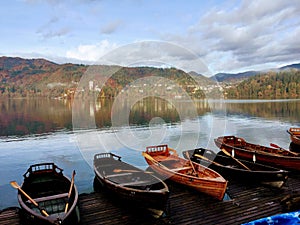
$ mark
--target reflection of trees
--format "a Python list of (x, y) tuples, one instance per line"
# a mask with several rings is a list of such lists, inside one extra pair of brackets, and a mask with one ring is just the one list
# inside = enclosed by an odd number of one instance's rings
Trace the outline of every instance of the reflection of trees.
[(300, 101), (264, 101), (257, 101), (259, 102), (248, 103), (250, 102), (244, 103), (227, 103), (226, 105), (226, 109), (228, 114), (239, 114), (256, 117), (262, 117), (268, 119), (276, 119), (281, 118), (283, 119), (287, 118), (289, 122), (299, 122), (300, 117), (299, 116), (300, 105)]
[(15, 135), (38, 134), (45, 133), (64, 128), (71, 129), (71, 110), (69, 102), (64, 102), (55, 100), (43, 99), (5, 99), (0, 102), (0, 107), (1, 111), (0, 116), (0, 136)]
[[(115, 103), (114, 99), (102, 99), (95, 101), (91, 100), (81, 101), (73, 107), (73, 112), (72, 111), (72, 105), (70, 101), (32, 98), (34, 99), (5, 99), (0, 101), (0, 136), (15, 135), (36, 134), (45, 133), (61, 129), (72, 130), (72, 113), (81, 113), (80, 118), (88, 118), (88, 120), (77, 121), (80, 128), (100, 128), (112, 126), (111, 118), (113, 113), (118, 116), (124, 116), (123, 112), (126, 108), (130, 110), (125, 122), (118, 125), (148, 125), (151, 120), (156, 117), (160, 118), (166, 123), (175, 123), (187, 119), (195, 119), (195, 116), (201, 116), (211, 111), (216, 112), (223, 111), (225, 108), (228, 115), (236, 114), (254, 117), (260, 117), (273, 120), (283, 120), (298, 123), (300, 119), (300, 101), (217, 101), (208, 103), (206, 100), (191, 101), (184, 101), (174, 100), (170, 101), (157, 97), (146, 97), (139, 100), (132, 104), (128, 99), (124, 98), (122, 102)], [(115, 112), (112, 112), (113, 105)], [(197, 115), (194, 114), (196, 108)]]
[(99, 128), (106, 127), (110, 127), (111, 125), (111, 109), (113, 104), (113, 100), (109, 99), (101, 99), (96, 102), (96, 106), (98, 103), (99, 107), (96, 107), (95, 116), (96, 126)]
[(115, 101), (108, 99), (101, 99), (101, 108), (98, 108), (95, 113), (97, 127), (102, 127), (111, 126), (111, 114), (114, 113), (114, 115), (122, 117), (126, 110), (130, 107), (129, 118), (124, 118), (128, 121), (123, 121), (125, 126), (126, 124), (135, 125), (145, 125), (149, 123), (153, 118), (158, 117), (162, 119), (167, 123), (172, 123), (177, 122), (184, 119), (195, 119), (194, 110), (196, 109), (198, 115), (202, 115), (210, 111), (209, 106), (206, 101), (176, 101), (176, 107), (173, 103), (158, 97), (148, 97), (140, 100), (131, 105), (130, 101), (125, 99), (122, 102), (122, 104), (118, 104), (114, 106), (114, 112), (112, 112), (112, 107)]
[(142, 99), (144, 100), (138, 102), (132, 107), (130, 115), (129, 122), (131, 124), (142, 125), (149, 124), (150, 120), (155, 117), (159, 117), (163, 119), (166, 123), (178, 122), (180, 119), (178, 113), (172, 104), (162, 99), (156, 98), (148, 98), (146, 99)]

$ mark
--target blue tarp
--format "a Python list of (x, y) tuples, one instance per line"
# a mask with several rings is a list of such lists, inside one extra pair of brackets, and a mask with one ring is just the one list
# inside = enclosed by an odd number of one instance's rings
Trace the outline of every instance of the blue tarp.
[(300, 211), (295, 211), (297, 212), (293, 212), (275, 215), (263, 218), (243, 224), (244, 225), (293, 225), (297, 224), (298, 225), (300, 224), (300, 220), (299, 215), (300, 215)]

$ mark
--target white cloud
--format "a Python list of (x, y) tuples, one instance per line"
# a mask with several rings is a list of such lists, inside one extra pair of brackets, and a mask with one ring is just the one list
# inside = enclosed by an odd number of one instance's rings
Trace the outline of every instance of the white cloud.
[(104, 40), (99, 43), (94, 45), (81, 45), (74, 49), (67, 51), (66, 58), (72, 59), (73, 63), (78, 61), (96, 64), (107, 64), (125, 66), (147, 66), (170, 67), (175, 67), (183, 70), (187, 72), (194, 71), (205, 74), (209, 74), (208, 69), (204, 62), (195, 54), (189, 50), (178, 45), (172, 43), (161, 41), (142, 41), (120, 46), (114, 43), (110, 43), (108, 40)]
[(105, 55), (98, 63), (103, 64), (112, 64), (124, 66), (144, 66), (142, 65), (150, 66), (171, 67), (175, 67), (183, 70), (187, 72), (194, 71), (204, 74), (209, 74), (208, 69), (205, 63), (198, 56), (188, 49), (176, 44), (168, 42), (160, 41), (140, 41), (119, 47)]
[[(260, 67), (264, 64), (279, 64), (292, 62), (299, 57), (299, 37), (298, 39), (300, 20), (300, 5), (298, 1), (272, 0), (265, 0), (261, 1), (242, 1), (240, 5), (236, 5), (236, 1), (232, 5), (228, 5), (228, 1), (211, 9), (200, 18), (198, 22), (190, 26), (185, 34), (177, 37), (169, 35), (168, 40), (183, 43), (188, 48), (192, 49), (201, 55), (205, 54), (204, 59), (214, 71), (224, 71), (243, 70), (243, 68), (256, 67)], [(298, 51), (298, 57), (296, 55)]]
[(116, 48), (119, 46), (115, 43), (111, 43), (107, 40), (102, 40), (102, 41), (96, 44), (86, 45), (80, 45), (76, 48), (71, 50), (66, 51), (66, 57), (69, 58), (78, 60), (82, 61), (95, 62), (104, 55)]

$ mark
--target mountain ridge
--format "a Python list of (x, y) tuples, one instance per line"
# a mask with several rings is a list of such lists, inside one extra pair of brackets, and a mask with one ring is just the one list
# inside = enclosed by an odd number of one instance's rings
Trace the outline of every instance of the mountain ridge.
[[(0, 70), (9, 70), (13, 69), (14, 71), (14, 67), (18, 67), (27, 66), (42, 68), (45, 67), (53, 67), (57, 66), (57, 67), (65, 65), (78, 65), (91, 66), (77, 63), (65, 63), (59, 64), (43, 58), (32, 58), (28, 59), (19, 57), (0, 56)], [(219, 82), (237, 79), (245, 78), (256, 75), (262, 72), (273, 70), (299, 69), (300, 69), (300, 63), (292, 63), (294, 64), (290, 64), (274, 69), (271, 68), (264, 71), (253, 71), (255, 70), (246, 71), (235, 73), (229, 73), (225, 72), (217, 73), (210, 77), (209, 78), (213, 80), (217, 80)], [(198, 73), (194, 71), (190, 71), (189, 74), (199, 76), (206, 77), (205, 75), (201, 74)]]
[[(2, 56), (0, 59), (0, 96), (18, 97), (31, 96), (42, 96), (53, 97), (62, 95), (75, 89), (82, 76), (89, 67), (95, 66), (69, 63), (58, 64), (42, 58), (30, 59), (26, 59), (18, 57), (12, 57)], [(218, 73), (211, 77), (207, 77), (194, 71), (187, 73), (179, 69), (173, 68), (164, 68), (166, 69), (151, 67), (120, 67), (120, 73), (117, 80), (109, 80), (114, 87), (119, 89), (133, 81), (131, 80), (151, 75), (151, 73), (161, 76), (165, 76), (169, 79), (171, 77), (184, 86), (190, 86), (188, 91), (196, 93), (193, 87), (194, 84), (190, 83), (192, 78), (200, 85), (202, 89), (211, 89), (217, 86), (215, 81), (218, 81), (225, 89), (229, 86), (235, 86), (244, 81), (256, 75), (265, 74), (271, 71), (283, 71), (294, 70), (298, 71), (300, 68), (300, 63), (296, 63), (284, 66), (277, 69), (272, 69), (264, 71), (247, 71), (239, 73)], [(103, 71), (117, 66), (99, 65), (95, 65), (101, 67)], [(117, 94), (116, 90), (108, 90), (112, 93)], [(197, 96), (201, 96), (198, 90)], [(124, 68), (123, 72), (121, 68)]]

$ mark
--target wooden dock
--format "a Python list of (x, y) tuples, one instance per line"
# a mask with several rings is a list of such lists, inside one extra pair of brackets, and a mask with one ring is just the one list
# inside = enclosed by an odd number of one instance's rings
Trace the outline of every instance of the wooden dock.
[[(292, 208), (287, 209), (287, 205), (283, 199), (287, 199), (288, 196), (300, 196), (300, 175), (293, 175), (288, 180), (285, 186), (280, 190), (258, 185), (248, 185), (242, 184), (237, 181), (233, 181), (229, 183), (227, 193), (230, 197), (230, 200), (219, 201), (215, 200), (210, 197), (170, 182), (168, 182), (171, 192), (166, 214), (159, 218), (155, 218), (147, 211), (131, 205), (127, 202), (123, 202), (116, 199), (112, 198), (111, 194), (104, 190), (87, 194), (81, 194), (79, 200), (79, 205), (82, 225), (95, 225), (100, 224), (104, 225), (125, 224), (151, 225), (155, 224), (159, 225), (164, 224), (224, 224), (239, 224), (254, 220), (259, 218), (289, 211), (294, 211), (300, 209), (299, 205), (294, 204)], [(10, 225), (15, 225), (22, 224), (19, 218), (20, 210), (16, 207), (12, 207), (1, 211), (0, 216), (0, 224)]]

